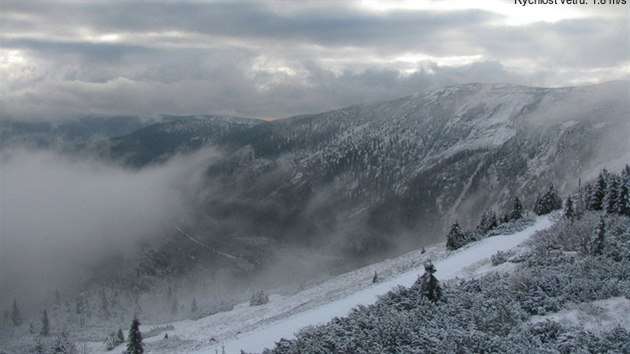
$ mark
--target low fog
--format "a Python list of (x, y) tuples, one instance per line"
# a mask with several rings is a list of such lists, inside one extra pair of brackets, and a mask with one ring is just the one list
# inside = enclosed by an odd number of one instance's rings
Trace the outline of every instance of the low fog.
[(76, 289), (90, 268), (106, 257), (123, 254), (130, 255), (141, 240), (157, 235), (166, 228), (172, 229), (174, 224), (186, 224), (191, 214), (191, 196), (198, 196), (204, 166), (216, 155), (212, 150), (203, 150), (191, 155), (174, 158), (164, 165), (137, 170), (129, 170), (116, 165), (90, 159), (64, 156), (54, 152), (19, 149), (1, 154), (1, 177), (0, 272), (2, 303), (4, 307), (18, 297), (22, 303), (35, 305), (43, 301), (58, 289), (66, 293)]

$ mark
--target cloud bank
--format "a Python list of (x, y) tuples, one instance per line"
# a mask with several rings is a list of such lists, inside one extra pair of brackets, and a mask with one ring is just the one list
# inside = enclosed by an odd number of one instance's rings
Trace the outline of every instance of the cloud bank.
[(0, 69), (5, 80), (0, 85), (0, 118), (44, 120), (103, 114), (225, 114), (274, 118), (330, 109), (345, 105), (396, 98), (427, 89), (465, 82), (502, 82), (546, 86), (562, 86), (629, 78), (628, 13), (618, 6), (522, 7), (491, 0), (475, 5), (470, 1), (419, 1), (412, 2), (301, 2), (294, 4), (285, 1), (249, 2), (148, 2), (47, 3), (11, 2), (3, 5), (0, 31), (2, 35)]
[(184, 224), (192, 217), (194, 204), (190, 202), (199, 192), (202, 179), (203, 167), (214, 155), (209, 149), (175, 159), (162, 166), (134, 171), (85, 159), (77, 159), (45, 151), (18, 150), (2, 155), (0, 222), (0, 275), (3, 303), (7, 304), (15, 296), (26, 297), (28, 301), (42, 301), (37, 297), (53, 294), (55, 290), (68, 290), (76, 287), (98, 262), (114, 255), (129, 255), (137, 251), (138, 242), (163, 234), (165, 230), (172, 230), (174, 224)]

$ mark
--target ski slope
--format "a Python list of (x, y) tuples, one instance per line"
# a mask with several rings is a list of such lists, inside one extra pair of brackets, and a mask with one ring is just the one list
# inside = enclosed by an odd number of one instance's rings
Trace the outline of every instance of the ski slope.
[[(284, 337), (288, 339), (293, 338), (295, 332), (304, 326), (322, 324), (338, 316), (347, 315), (352, 308), (358, 305), (368, 305), (374, 303), (379, 296), (387, 292), (397, 285), (411, 286), (423, 270), (417, 268), (401, 274), (390, 280), (375, 284), (363, 290), (345, 297), (317, 307), (271, 323), (246, 333), (239, 334), (221, 343), (196, 351), (196, 353), (212, 353), (220, 352), (224, 349), (226, 353), (237, 353), (241, 351), (259, 353), (265, 348), (270, 348), (274, 346), (275, 342)], [(500, 235), (487, 238), (451, 253), (448, 257), (434, 262), (437, 269), (436, 277), (442, 281), (451, 280), (466, 272), (466, 269), (487, 260), (496, 252), (509, 250), (516, 247), (532, 236), (537, 231), (548, 228), (552, 223), (549, 216), (543, 216), (536, 219), (534, 225), (512, 235)]]

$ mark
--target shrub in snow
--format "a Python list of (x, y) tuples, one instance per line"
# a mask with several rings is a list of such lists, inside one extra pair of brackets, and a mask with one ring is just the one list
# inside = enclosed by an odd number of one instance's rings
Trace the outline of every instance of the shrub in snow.
[(510, 252), (498, 251), (498, 252), (491, 256), (491, 262), (493, 266), (497, 266), (506, 262), (513, 254), (514, 253)]
[[(630, 297), (630, 219), (624, 217), (608, 216), (604, 225), (606, 238), (602, 253), (597, 256), (577, 252), (581, 235), (586, 234), (591, 240), (593, 231), (599, 225), (599, 217), (603, 212), (590, 212), (572, 222), (561, 218), (555, 225), (533, 237), (531, 248), (512, 273), (491, 275), (450, 285), (441, 289), (443, 297), (449, 300), (437, 306), (422, 292), (420, 280), (410, 288), (399, 286), (379, 298), (375, 304), (354, 308), (348, 316), (334, 319), (325, 325), (311, 327), (301, 330), (293, 340), (281, 340), (269, 353), (422, 353), (483, 352), (528, 353), (567, 353), (608, 352), (619, 353), (630, 352), (630, 332), (621, 328), (591, 332), (550, 321), (530, 322), (531, 315), (542, 315), (560, 311), (569, 303), (581, 303), (621, 296)], [(423, 277), (433, 274), (429, 269)]]
[(105, 340), (104, 343), (105, 343), (105, 347), (107, 351), (111, 351), (112, 350), (124, 342), (124, 335), (122, 339), (119, 335), (123, 333), (119, 329), (120, 333), (115, 331), (111, 332)]
[(418, 288), (423, 297), (434, 303), (442, 299), (442, 290), (438, 280), (433, 274), (437, 271), (435, 267), (429, 260), (424, 266), (425, 272), (416, 282)]
[(478, 232), (482, 235), (486, 234), (491, 230), (495, 228), (499, 225), (499, 222), (497, 216), (495, 212), (484, 212), (481, 219), (479, 224), (477, 227)]
[(260, 290), (252, 295), (250, 299), (250, 306), (256, 306), (263, 305), (269, 302), (269, 299), (267, 294), (262, 290)]

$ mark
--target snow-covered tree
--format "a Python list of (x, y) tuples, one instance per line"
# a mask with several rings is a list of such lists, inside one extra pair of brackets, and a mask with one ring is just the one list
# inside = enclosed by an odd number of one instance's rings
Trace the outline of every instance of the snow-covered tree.
[(588, 203), (588, 208), (592, 210), (603, 210), (603, 200), (606, 192), (607, 186), (607, 180), (608, 172), (604, 169), (598, 176), (597, 180), (592, 188), (590, 192)]
[(101, 288), (99, 293), (100, 297), (101, 307), (101, 313), (104, 319), (109, 319), (111, 315), (110, 306), (110, 302), (108, 299), (104, 289)]
[(619, 179), (619, 183), (618, 187), (616, 205), (616, 213), (620, 215), (630, 216), (630, 175), (625, 168), (621, 174), (621, 178)]
[(118, 332), (112, 331), (108, 336), (105, 341), (105, 346), (107, 351), (111, 351), (112, 350), (119, 345), (123, 343), (124, 343), (124, 337), (122, 334), (122, 330), (119, 329)]
[(618, 178), (615, 174), (610, 174), (607, 182), (607, 186), (606, 191), (604, 197), (602, 201), (602, 209), (607, 213), (612, 214), (617, 212), (617, 205), (618, 191), (619, 193), (618, 186)]
[(555, 210), (562, 208), (562, 200), (559, 195), (557, 189), (551, 183), (548, 189), (544, 195), (537, 197), (533, 210), (537, 215), (544, 215), (549, 213)]
[(44, 336), (48, 336), (50, 333), (50, 323), (47, 311), (48, 310), (44, 309), (42, 314), (40, 335)]
[(262, 290), (260, 290), (252, 295), (250, 299), (250, 306), (256, 306), (263, 305), (269, 302), (269, 298), (267, 294)]
[(573, 199), (569, 196), (566, 201), (563, 216), (567, 219), (572, 220), (574, 219), (576, 215)]
[(61, 296), (59, 290), (56, 290), (55, 293), (55, 297), (54, 304), (56, 307), (60, 307), (61, 305)]
[(122, 329), (119, 328), (117, 333), (117, 337), (121, 343), (125, 341), (124, 335)]
[(511, 211), (509, 216), (510, 220), (518, 220), (522, 218), (523, 216), (523, 206), (519, 198), (515, 197), (512, 211)]
[(14, 327), (15, 326), (20, 326), (22, 323), (22, 316), (17, 303), (17, 300), (14, 299), (11, 312), (11, 321)]
[(480, 233), (485, 234), (499, 225), (498, 219), (496, 213), (494, 212), (489, 212), (485, 211), (482, 215), (479, 225), (477, 227)]
[(442, 290), (438, 280), (434, 275), (436, 271), (435, 266), (431, 262), (427, 262), (424, 266), (425, 270), (424, 274), (418, 279), (419, 290), (422, 296), (426, 298), (432, 302), (436, 302), (442, 298)]
[(140, 323), (138, 319), (134, 318), (131, 325), (128, 336), (127, 354), (143, 354), (144, 352), (143, 338), (142, 334), (139, 329)]
[(591, 255), (601, 255), (603, 252), (605, 244), (605, 239), (606, 227), (605, 222), (603, 217), (601, 217), (598, 225), (595, 231), (595, 236), (591, 242), (590, 251)]
[(449, 232), (447, 235), (447, 241), (446, 245), (447, 249), (452, 250), (456, 250), (466, 244), (465, 235), (462, 231), (457, 221), (451, 227)]

